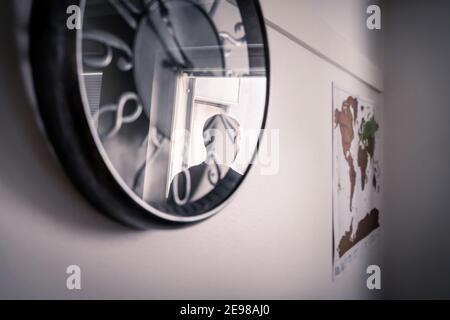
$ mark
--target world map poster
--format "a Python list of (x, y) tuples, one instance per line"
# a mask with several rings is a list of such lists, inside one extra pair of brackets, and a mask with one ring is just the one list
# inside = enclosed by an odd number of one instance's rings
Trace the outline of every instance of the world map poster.
[(381, 225), (380, 212), (382, 197), (381, 169), (380, 126), (379, 120), (374, 103), (341, 89), (333, 84), (333, 277), (337, 276), (343, 272), (348, 264), (355, 258), (360, 250), (366, 250), (371, 242), (375, 241), (376, 235)]

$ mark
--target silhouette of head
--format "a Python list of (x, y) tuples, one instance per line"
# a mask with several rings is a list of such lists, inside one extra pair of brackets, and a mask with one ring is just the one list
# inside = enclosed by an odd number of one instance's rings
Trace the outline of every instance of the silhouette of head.
[(231, 165), (235, 160), (239, 151), (240, 135), (240, 126), (237, 120), (229, 116), (222, 114), (218, 114), (208, 119), (204, 125), (203, 132), (204, 141), (207, 153), (207, 162), (212, 160), (221, 165)]

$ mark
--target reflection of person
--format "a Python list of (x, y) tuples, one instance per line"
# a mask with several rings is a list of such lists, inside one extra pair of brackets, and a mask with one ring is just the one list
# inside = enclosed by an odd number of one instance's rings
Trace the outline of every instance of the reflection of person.
[(175, 176), (171, 184), (169, 194), (169, 202), (182, 205), (196, 201), (200, 199), (212, 191), (221, 181), (238, 181), (241, 175), (229, 167), (235, 160), (239, 151), (240, 135), (240, 126), (236, 119), (226, 115), (220, 114), (212, 117), (206, 121), (203, 130), (203, 137), (207, 153), (207, 157), (203, 163), (189, 168)]

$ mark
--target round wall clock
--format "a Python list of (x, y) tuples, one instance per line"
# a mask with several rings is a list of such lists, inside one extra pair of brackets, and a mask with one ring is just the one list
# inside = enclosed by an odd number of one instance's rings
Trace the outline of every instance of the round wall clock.
[(209, 218), (226, 206), (249, 172), (256, 154), (261, 133), (266, 120), (269, 82), (269, 63), (267, 37), (258, 0), (34, 0), (32, 13), (30, 55), (39, 113), (51, 145), (68, 175), (85, 197), (102, 212), (123, 223), (138, 228), (146, 228), (157, 222), (184, 224), (197, 222)]

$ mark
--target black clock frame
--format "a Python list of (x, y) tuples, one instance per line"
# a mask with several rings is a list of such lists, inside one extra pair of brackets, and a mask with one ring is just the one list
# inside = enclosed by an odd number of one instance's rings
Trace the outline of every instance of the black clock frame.
[[(162, 223), (174, 226), (184, 225), (201, 221), (213, 216), (225, 206), (245, 179), (251, 168), (250, 164), (241, 180), (230, 194), (215, 210), (197, 219), (184, 220), (177, 217), (170, 218), (164, 217), (144, 208), (127, 193), (110, 171), (101, 154), (91, 132), (85, 112), (78, 73), (79, 67), (78, 43), (79, 39), (77, 30), (69, 30), (66, 26), (67, 16), (66, 9), (71, 5), (79, 5), (83, 0), (34, 0), (30, 25), (30, 58), (35, 92), (38, 104), (38, 110), (48, 138), (59, 160), (67, 174), (74, 184), (90, 203), (99, 210), (120, 223), (139, 229), (146, 229)], [(264, 43), (264, 57), (259, 53), (255, 53), (249, 48), (250, 67), (264, 65), (267, 79), (265, 109), (261, 129), (265, 128), (268, 108), (270, 84), (270, 61), (267, 34), (261, 9), (258, 0), (236, 0), (242, 16), (248, 43)]]

